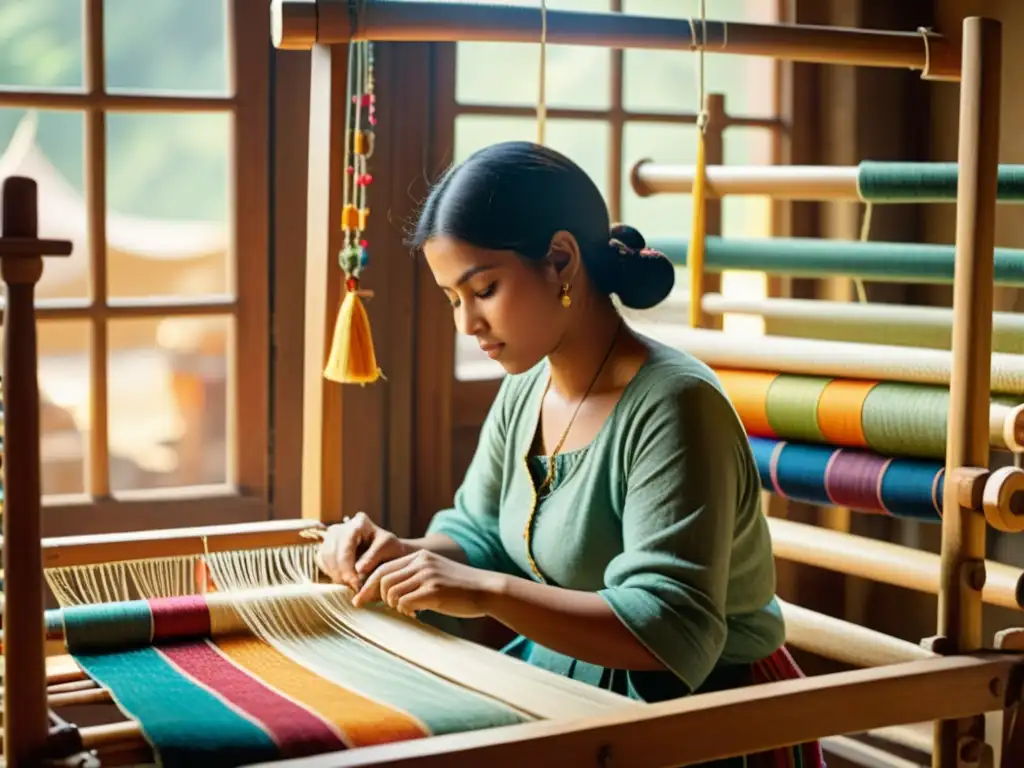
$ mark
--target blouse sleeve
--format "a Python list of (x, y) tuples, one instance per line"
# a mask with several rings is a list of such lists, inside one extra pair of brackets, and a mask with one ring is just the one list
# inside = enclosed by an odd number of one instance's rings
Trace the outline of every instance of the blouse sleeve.
[(477, 568), (513, 574), (517, 569), (508, 556), (500, 538), (499, 525), (499, 514), (502, 491), (508, 416), (509, 381), (506, 376), (482, 426), (477, 447), (464, 479), (455, 494), (453, 507), (437, 512), (428, 526), (427, 534), (442, 534), (448, 536), (463, 550), (469, 565)]
[(672, 382), (670, 392), (637, 416), (627, 438), (625, 453), (627, 486), (622, 514), (623, 551), (607, 565), (602, 596), (628, 628), (691, 691), (697, 690), (718, 661), (727, 640), (725, 609), (732, 543), (738, 507), (748, 484), (745, 437), (740, 423), (724, 395), (709, 383), (692, 375)]

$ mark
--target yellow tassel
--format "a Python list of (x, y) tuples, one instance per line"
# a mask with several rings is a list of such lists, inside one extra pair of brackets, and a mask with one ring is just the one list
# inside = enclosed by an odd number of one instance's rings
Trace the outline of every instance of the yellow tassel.
[(326, 379), (339, 383), (350, 383), (365, 384), (374, 382), (382, 376), (376, 360), (369, 318), (360, 295), (367, 292), (356, 290), (346, 290), (336, 321), (331, 349), (323, 374)]
[(692, 228), (688, 251), (687, 264), (689, 275), (689, 326), (695, 328), (700, 327), (702, 315), (702, 303), (705, 263), (705, 184), (706, 180), (704, 131), (698, 126), (698, 141), (695, 174), (692, 190), (693, 205)]

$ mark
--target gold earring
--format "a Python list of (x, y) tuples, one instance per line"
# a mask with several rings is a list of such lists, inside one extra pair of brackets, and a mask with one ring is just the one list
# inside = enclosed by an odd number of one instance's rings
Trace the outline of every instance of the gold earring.
[(563, 283), (560, 293), (560, 301), (563, 307), (567, 309), (571, 306), (572, 301), (570, 295), (570, 287), (568, 283)]

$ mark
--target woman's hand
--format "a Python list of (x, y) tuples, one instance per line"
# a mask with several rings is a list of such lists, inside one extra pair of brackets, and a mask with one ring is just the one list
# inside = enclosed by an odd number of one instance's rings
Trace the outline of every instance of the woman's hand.
[(412, 548), (392, 533), (379, 527), (362, 511), (341, 524), (329, 526), (317, 554), (317, 564), (335, 583), (344, 584), (357, 593), (363, 585), (363, 579), (381, 564), (409, 554)]
[(419, 551), (385, 562), (374, 571), (353, 599), (354, 605), (359, 606), (378, 600), (404, 614), (412, 616), (418, 611), (428, 610), (460, 618), (473, 618), (486, 615), (485, 606), (489, 598), (500, 590), (502, 579), (500, 574), (471, 567), (426, 550)]

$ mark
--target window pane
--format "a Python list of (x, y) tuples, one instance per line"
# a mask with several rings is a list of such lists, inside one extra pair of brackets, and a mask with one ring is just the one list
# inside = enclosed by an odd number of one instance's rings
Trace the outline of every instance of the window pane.
[(630, 183), (630, 171), (638, 161), (647, 158), (660, 163), (676, 163), (691, 164), (695, 162), (697, 134), (695, 126), (684, 124), (629, 122), (623, 128), (623, 168), (622, 213), (623, 221), (638, 229), (648, 239), (667, 236), (683, 236), (689, 232), (692, 218), (692, 200), (690, 194), (663, 194), (640, 198), (633, 190)]
[[(624, 55), (624, 107), (630, 111), (692, 113), (698, 111), (697, 55), (688, 51), (627, 50)], [(726, 112), (735, 115), (769, 116), (774, 112), (775, 81), (774, 62), (769, 58), (707, 52), (705, 56), (705, 92), (725, 94)], [(708, 4), (708, 19), (754, 23), (776, 23), (775, 3), (764, 0), (718, 0)], [(699, 20), (699, 3), (676, 0), (624, 0), (625, 13)]]
[[(610, 129), (606, 122), (594, 120), (548, 120), (546, 145), (568, 156), (593, 178), (607, 200), (608, 194), (608, 168)], [(536, 121), (530, 118), (489, 117), (464, 115), (456, 118), (455, 133), (455, 161), (460, 162), (474, 151), (490, 144), (508, 140), (535, 140)], [(496, 378), (503, 375), (503, 368), (480, 350), (478, 344), (471, 338), (458, 334), (456, 343), (455, 358), (456, 380)]]
[(84, 126), (82, 114), (73, 112), (0, 108), (0, 179), (15, 175), (28, 176), (36, 181), (38, 190), (39, 232), (41, 237), (70, 240), (73, 248), (71, 256), (46, 260), (42, 277), (36, 288), (37, 299), (87, 298), (90, 294), (90, 279), (87, 205), (83, 190), (84, 164)]
[[(81, 494), (86, 491), (85, 472), (88, 444), (91, 387), (89, 374), (90, 330), (88, 322), (79, 320), (44, 320), (37, 323), (38, 376), (40, 403), (41, 481), (43, 494), (47, 496)], [(4, 374), (2, 367), (4, 340), (0, 324), (0, 375)], [(0, 439), (0, 452), (7, 449)], [(47, 266), (59, 260), (46, 259)]]
[(104, 0), (105, 62), (107, 85), (109, 91), (173, 91), (225, 93), (228, 89), (226, 31), (227, 16), (224, 0)]
[[(722, 232), (723, 236), (747, 238), (772, 236), (771, 198), (754, 196), (727, 196), (722, 201)], [(772, 165), (773, 133), (770, 129), (741, 127), (731, 127), (724, 132), (724, 145), (725, 163), (730, 166)]]
[(109, 430), (111, 489), (116, 491), (217, 484), (227, 482), (227, 458), (228, 352), (232, 335), (230, 318), (212, 316), (119, 320), (110, 322), (108, 375), (109, 391)]
[[(748, 238), (766, 238), (772, 236), (772, 200), (766, 196), (728, 196), (722, 200), (722, 233), (725, 237)], [(768, 165), (772, 164), (773, 132), (766, 129), (739, 127), (731, 127), (724, 134), (725, 162), (730, 165)], [(768, 283), (766, 273), (749, 271), (724, 271), (721, 277), (721, 293), (731, 299), (761, 299), (767, 297)], [(758, 316), (725, 314), (722, 319), (724, 331), (739, 335), (763, 335), (765, 327), (763, 318)]]
[[(607, 199), (608, 192), (610, 127), (606, 122), (595, 120), (576, 120), (548, 119), (544, 144), (570, 158), (591, 176)], [(512, 140), (536, 140), (536, 121), (532, 118), (462, 115), (457, 117), (455, 125), (455, 145), (454, 154), (456, 162), (460, 162), (473, 152), (491, 144)]]
[(234, 290), (229, 283), (229, 177), (231, 137), (229, 114), (203, 114), (117, 113), (108, 115), (107, 223), (109, 296), (116, 297), (167, 296), (222, 294)]
[(83, 1), (79, 0), (17, 0), (0, 3), (0, 89), (4, 86), (32, 87), (38, 89), (79, 88), (83, 85)]
[[(538, 12), (537, 43), (462, 42), (456, 46), (456, 98), (458, 102), (531, 106), (537, 103), (539, 95), (540, 16)], [(546, 49), (546, 101), (549, 107), (607, 109), (610, 105), (610, 49), (586, 46), (548, 45)], [(609, 0), (548, 0), (548, 10), (610, 11)], [(512, 0), (504, 4), (539, 8), (538, 0)]]

